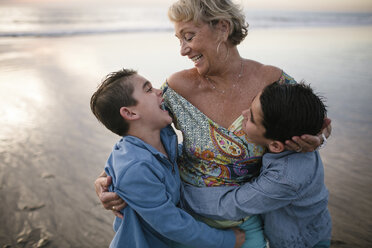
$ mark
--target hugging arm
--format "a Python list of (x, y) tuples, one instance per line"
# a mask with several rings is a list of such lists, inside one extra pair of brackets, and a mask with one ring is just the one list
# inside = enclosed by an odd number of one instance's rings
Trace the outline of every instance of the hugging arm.
[(184, 184), (182, 198), (183, 204), (185, 208), (203, 216), (214, 219), (218, 219), (239, 220), (249, 215), (260, 214), (280, 208), (287, 205), (292, 201), (297, 198), (296, 191), (296, 186), (282, 179), (277, 177), (277, 173), (274, 169), (265, 172), (258, 177), (250, 182), (240, 186), (206, 187), (200, 188)]
[[(96, 193), (102, 204), (104, 208), (108, 210), (112, 210), (115, 215), (120, 218), (123, 218), (123, 216), (120, 211), (120, 210), (124, 209), (127, 205), (127, 203), (122, 199), (114, 192), (109, 192), (108, 187), (111, 185), (112, 181), (110, 176), (107, 176), (106, 172), (103, 170), (101, 174), (99, 176), (95, 181), (95, 189)], [(182, 152), (182, 143), (178, 145), (178, 156), (180, 156)]]
[(212, 228), (201, 222), (197, 221), (190, 215), (175, 205), (163, 181), (164, 179), (162, 175), (151, 169), (151, 165), (143, 164), (140, 163), (133, 166), (121, 177), (117, 183), (115, 190), (119, 196), (126, 200), (129, 206), (140, 215), (142, 219), (163, 236), (175, 241), (195, 247), (209, 247), (217, 248), (234, 247), (236, 239), (233, 231), (229, 230), (220, 230)]
[(106, 174), (104, 170), (96, 180), (95, 183), (95, 187), (96, 193), (100, 200), (104, 208), (108, 210), (112, 210), (115, 215), (120, 218), (124, 218), (120, 211), (121, 210), (127, 206), (127, 203), (122, 200), (115, 192), (109, 192), (108, 188), (111, 185), (112, 181), (111, 177)]

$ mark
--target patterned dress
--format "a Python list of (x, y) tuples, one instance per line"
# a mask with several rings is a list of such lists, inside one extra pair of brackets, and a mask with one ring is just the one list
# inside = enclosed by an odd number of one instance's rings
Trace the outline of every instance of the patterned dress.
[[(167, 81), (162, 87), (164, 93), (163, 95), (166, 106), (172, 116), (175, 127), (181, 131), (183, 136), (183, 150), (178, 162), (181, 179), (185, 182), (195, 186), (202, 187), (229, 185), (239, 185), (250, 180), (252, 177), (257, 176), (260, 170), (262, 156), (265, 152), (264, 148), (255, 144), (250, 142), (242, 130), (242, 123), (243, 117), (241, 116), (227, 129), (219, 125), (209, 118), (192, 104), (168, 86)], [(295, 83), (294, 79), (283, 72), (279, 80), (280, 83)]]

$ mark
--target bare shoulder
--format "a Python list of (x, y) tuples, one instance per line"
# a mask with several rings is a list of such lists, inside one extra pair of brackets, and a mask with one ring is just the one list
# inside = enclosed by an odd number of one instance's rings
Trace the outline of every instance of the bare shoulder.
[(197, 76), (195, 73), (198, 73), (193, 69), (189, 69), (185, 70), (179, 71), (171, 75), (167, 80), (169, 86), (178, 93), (182, 95), (188, 95), (189, 92), (193, 90), (196, 82)]
[(282, 70), (277, 67), (271, 65), (267, 65), (261, 64), (258, 69), (258, 75), (262, 81), (263, 83), (264, 81), (266, 85), (270, 84), (276, 81), (280, 78), (282, 74)]

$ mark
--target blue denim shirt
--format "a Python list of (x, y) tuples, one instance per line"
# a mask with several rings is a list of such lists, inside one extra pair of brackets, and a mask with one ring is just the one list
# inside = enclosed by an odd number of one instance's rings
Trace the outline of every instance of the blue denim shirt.
[(318, 152), (300, 153), (286, 151), (278, 154), (268, 153), (263, 156), (263, 165), (259, 176), (250, 182), (238, 187), (209, 187), (199, 188), (184, 184), (183, 201), (184, 207), (196, 213), (210, 218), (221, 219), (238, 220), (248, 215), (261, 214), (264, 222), (264, 230), (272, 248), (312, 247), (319, 242), (325, 240), (331, 240), (331, 219), (328, 209), (328, 192), (324, 183), (324, 171), (322, 162)]
[(196, 247), (224, 248), (229, 247), (234, 247), (235, 241), (235, 236), (232, 230), (227, 231), (214, 229), (201, 222), (197, 221), (190, 215), (183, 210), (177, 207), (180, 199), (180, 188), (181, 184), (176, 161), (177, 155), (177, 137), (171, 126), (161, 130), (161, 139), (169, 158), (135, 136), (125, 136), (115, 145), (106, 165), (105, 170), (107, 174), (112, 177), (112, 184), (110, 190), (116, 193), (130, 205), (122, 211), (124, 219), (116, 218), (114, 222), (114, 229), (116, 233), (109, 247), (132, 248), (164, 248), (169, 247), (170, 240)]

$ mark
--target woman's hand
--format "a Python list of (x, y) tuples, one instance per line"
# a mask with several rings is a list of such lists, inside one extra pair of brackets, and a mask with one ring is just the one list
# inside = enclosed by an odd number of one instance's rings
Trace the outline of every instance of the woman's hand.
[(123, 216), (120, 212), (120, 210), (124, 209), (127, 205), (127, 203), (122, 200), (117, 194), (113, 192), (109, 192), (108, 189), (109, 185), (111, 185), (112, 181), (111, 177), (106, 175), (106, 173), (102, 173), (96, 180), (95, 183), (95, 187), (96, 193), (100, 200), (104, 208), (108, 210), (112, 210), (115, 216), (120, 217), (118, 218), (123, 218)]
[(296, 136), (292, 137), (292, 140), (287, 140), (285, 143), (287, 151), (288, 150), (292, 150), (298, 152), (311, 152), (317, 149), (324, 142), (323, 135), (327, 138), (330, 136), (332, 128), (331, 123), (331, 119), (325, 117), (322, 129), (322, 131), (317, 135), (307, 135), (307, 134), (300, 136), (302, 137)]
[(232, 228), (232, 229), (234, 232), (236, 238), (236, 242), (234, 248), (239, 248), (244, 244), (245, 240), (245, 232), (238, 228)]

